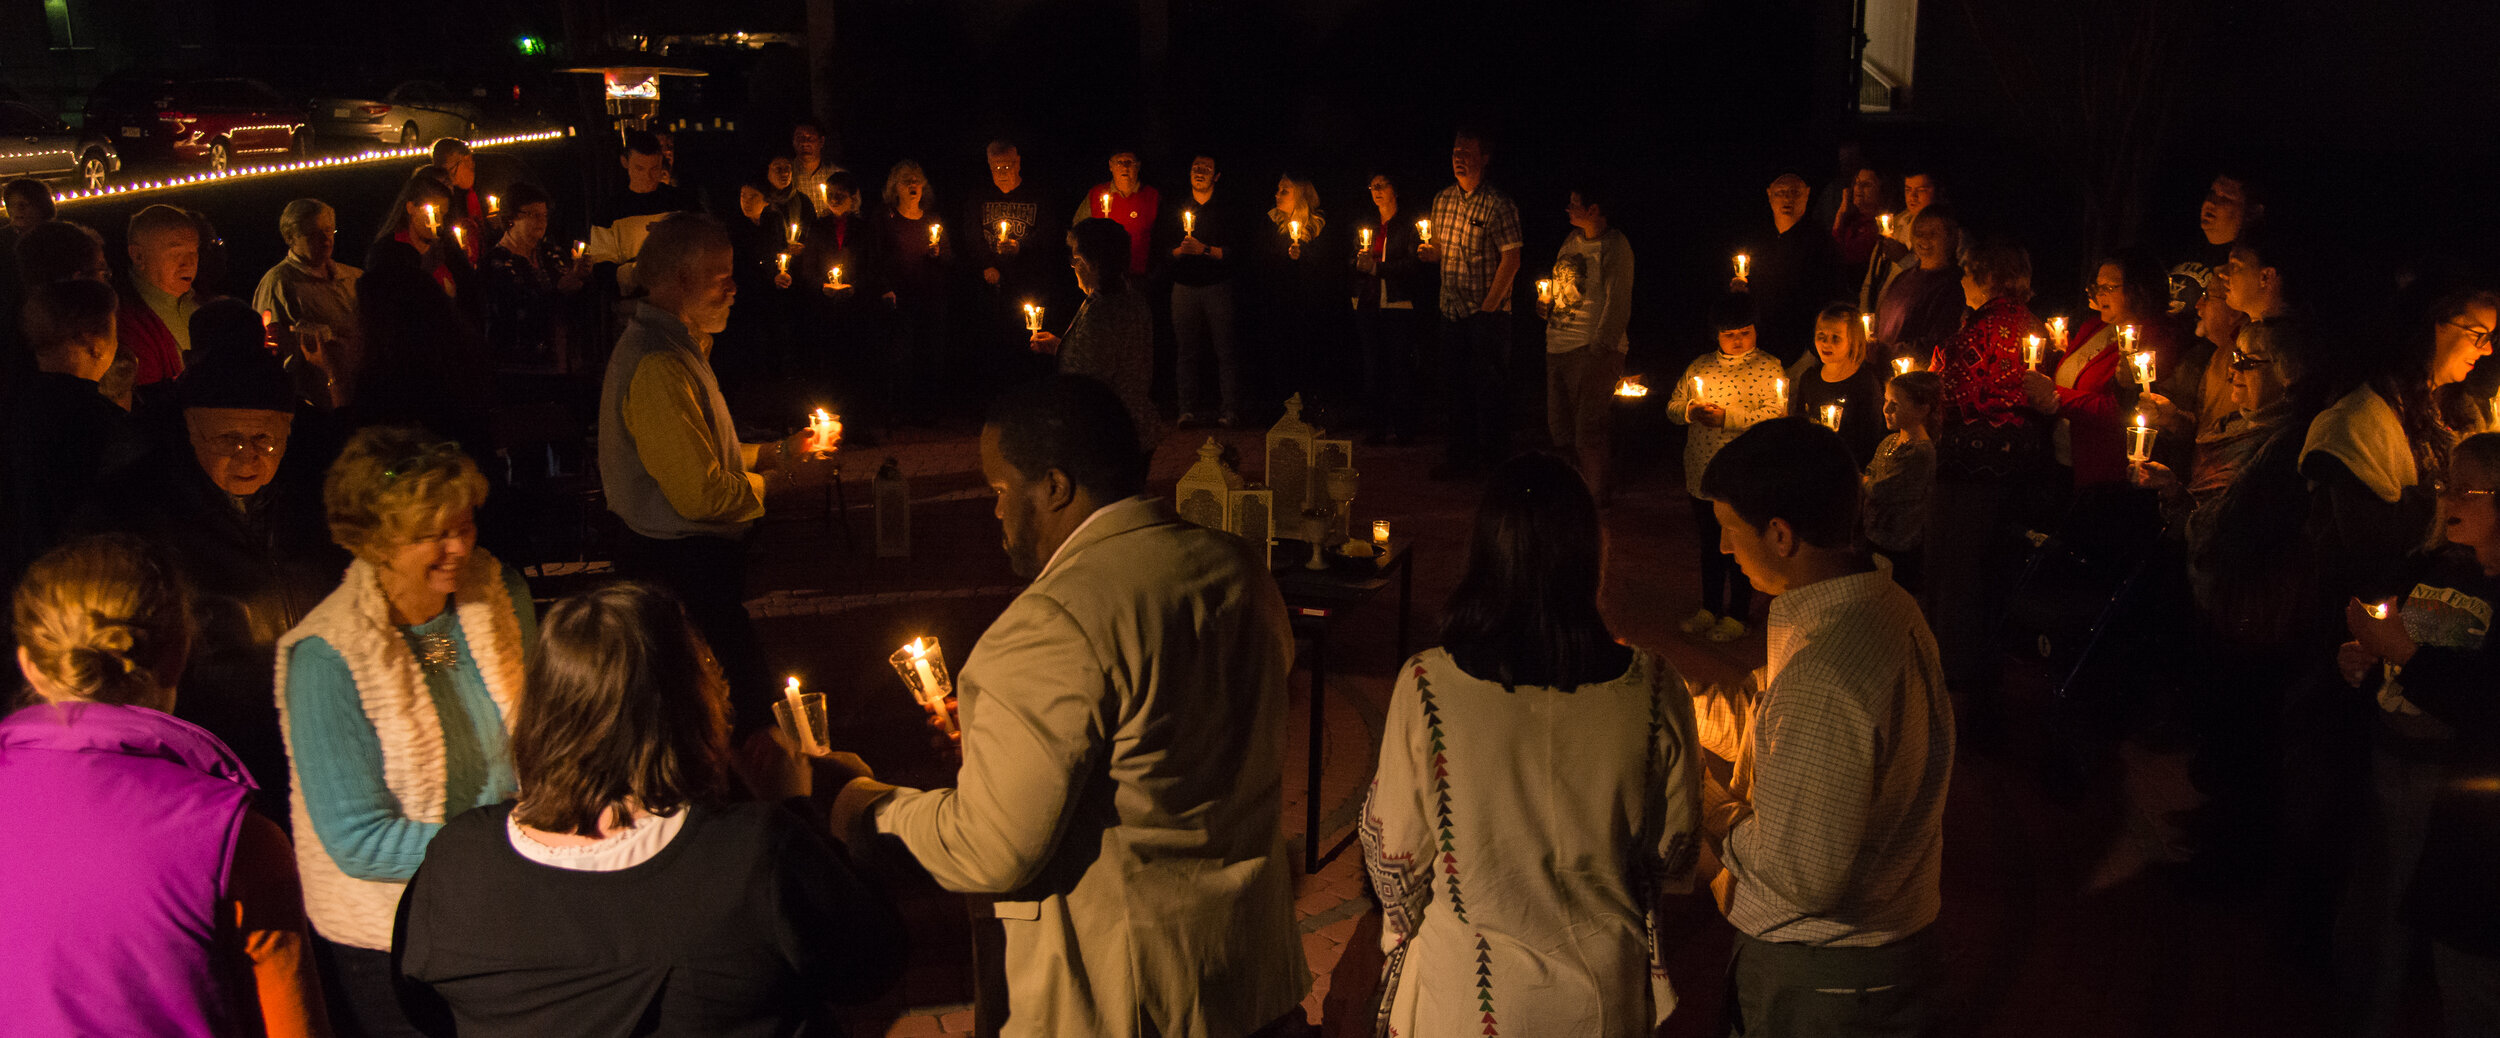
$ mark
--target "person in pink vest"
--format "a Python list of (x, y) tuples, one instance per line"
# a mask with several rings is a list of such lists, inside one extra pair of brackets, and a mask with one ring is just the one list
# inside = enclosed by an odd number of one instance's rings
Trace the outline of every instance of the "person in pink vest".
[(193, 634), (188, 589), (169, 562), (135, 537), (109, 535), (70, 542), (35, 561), (17, 588), (14, 603), (17, 662), (36, 701), (0, 721), (0, 871), (0, 999), (12, 1034), (325, 1035), (330, 1031), (309, 957), (305, 918), (289, 840), (272, 821), (247, 810), (255, 780), (216, 736), (169, 714)]

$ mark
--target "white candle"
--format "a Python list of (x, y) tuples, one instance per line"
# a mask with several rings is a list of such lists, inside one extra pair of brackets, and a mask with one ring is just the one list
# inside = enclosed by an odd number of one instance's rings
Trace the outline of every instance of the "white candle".
[(1836, 402), (1823, 405), (1820, 410), (1820, 424), (1837, 431), (1841, 423), (1843, 412), (1843, 403)]
[(1552, 301), (1552, 280), (1541, 279), (1536, 282), (1537, 297), (1540, 304), (1546, 304)]
[(1183, 224), (1185, 237), (1190, 236), (1194, 231), (1194, 210), (1185, 210), (1183, 214)]
[(1734, 256), (1734, 265), (1735, 277), (1739, 280), (1745, 280), (1748, 274), (1749, 256), (1741, 253)]
[(1900, 357), (1893, 361), (1896, 376), (1909, 374), (1913, 367), (1912, 357)]
[(1420, 244), (1430, 244), (1430, 219), (1424, 219), (1417, 222)]
[(1103, 216), (1108, 218), (1111, 214), (1111, 207), (1112, 195), (1106, 192), (1100, 196), (1100, 202)]
[(2156, 355), (2150, 351), (2139, 351), (2129, 356), (2139, 386), (2150, 386), (2156, 379)]
[(1695, 376), (1693, 380), (1694, 384), (1694, 390), (1692, 402), (1697, 405), (1706, 404), (1706, 386), (1703, 376)]
[(1871, 341), (1873, 335), (1874, 315), (1861, 312), (1860, 320), (1864, 336)]
[(2123, 352), (2131, 354), (2137, 351), (2138, 332), (2136, 326), (2132, 324), (2121, 326), (2120, 332)]
[(1888, 238), (1893, 232), (1893, 219), (1891, 214), (1879, 214), (1880, 233)]
[(786, 681), (785, 696), (792, 724), (802, 753), (809, 756), (815, 756), (820, 752), (805, 708), (800, 679), (791, 675)]
[(1028, 302), (1024, 306), (1025, 323), (1029, 332), (1037, 332), (1041, 330), (1044, 308)]
[(2063, 316), (2054, 316), (2048, 320), (2051, 343), (2057, 348), (2063, 350), (2068, 346), (2067, 319)]
[(779, 253), (777, 259), (777, 266), (779, 274), (787, 274), (787, 270), (790, 257), (789, 253)]
[(789, 232), (786, 238), (786, 242), (795, 243), (799, 240), (801, 227), (799, 223), (794, 221), (789, 226)]
[(940, 224), (932, 222), (929, 226), (929, 241), (932, 246), (936, 246), (940, 244), (941, 232), (941, 228)]
[(1010, 226), (1008, 221), (1001, 221), (998, 226), (999, 230), (999, 241), (1002, 245), (1009, 241), (1009, 228)]
[(820, 207), (829, 207), (829, 198), (828, 185), (820, 182), (817, 186), (820, 199)]
[(1287, 230), (1289, 241), (1297, 244), (1302, 240), (1301, 231), (1301, 223), (1297, 220), (1288, 220)]
[(487, 196), (487, 214), (490, 216), (496, 215), (499, 211), (499, 197), (491, 194)]
[(465, 238), (464, 229), (461, 225), (455, 224), (452, 228), (452, 233), (455, 239), (455, 245), (460, 248), (465, 249)]
[(814, 440), (813, 450), (820, 453), (830, 451), (838, 444), (841, 426), (839, 417), (820, 407), (812, 412), (809, 423)]
[(2139, 413), (2134, 416), (2134, 422), (2129, 431), (2129, 459), (2137, 463), (2142, 463), (2149, 460), (2151, 450), (2157, 431), (2149, 426), (2145, 415)]
[(2024, 348), (2024, 361), (2027, 368), (2037, 368), (2043, 360), (2043, 341), (2039, 335), (2031, 335), (2025, 337)]
[(948, 690), (938, 679), (935, 669), (940, 664), (939, 645), (932, 639), (916, 638), (900, 648), (901, 653), (909, 660), (916, 697), (923, 707), (931, 711), (938, 719), (942, 728), (951, 734), (958, 732), (957, 723), (946, 711), (944, 703)]
[(1371, 247), (1372, 231), (1369, 227), (1359, 228), (1360, 251), (1368, 253)]
[(833, 265), (829, 272), (829, 284), (838, 287), (842, 286), (841, 277), (841, 272), (842, 268), (838, 265)]
[(1784, 378), (1775, 378), (1775, 411), (1784, 415), (1788, 409), (1786, 383)]
[(1372, 540), (1377, 545), (1386, 546), (1389, 542), (1391, 535), (1391, 521), (1386, 519), (1378, 519), (1372, 523)]
[(573, 244), (573, 257), (575, 261), (579, 261), (583, 256), (586, 251), (586, 242), (577, 240)]
[(423, 206), (429, 228), (436, 231), (441, 228), (436, 205), (428, 203)]

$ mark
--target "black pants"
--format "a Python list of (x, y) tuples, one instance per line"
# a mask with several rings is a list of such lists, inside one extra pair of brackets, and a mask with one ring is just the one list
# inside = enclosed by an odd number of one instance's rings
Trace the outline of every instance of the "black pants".
[(403, 1011), (396, 996), (396, 973), (390, 953), (344, 945), (316, 936), (312, 942), (328, 1016), (335, 1033), (343, 1038), (422, 1038), (423, 1034)]
[(1441, 370), (1448, 383), (1449, 441), (1445, 458), (1455, 466), (1483, 466), (1501, 462), (1508, 452), (1509, 402), (1514, 389), (1510, 381), (1509, 313), (1476, 313), (1456, 321), (1443, 321)]
[(1689, 498), (1695, 520), (1701, 564), (1701, 607), (1718, 615), (1735, 617), (1742, 620), (1750, 616), (1751, 584), (1733, 557), (1720, 551), (1722, 530), (1711, 501), (1701, 498)]
[(701, 536), (676, 539), (655, 539), (628, 532), (616, 561), (619, 576), (656, 585), (677, 598), (714, 653), (730, 687), (733, 729), (739, 737), (774, 724), (770, 706), (777, 691), (752, 621), (745, 608), (746, 558), (742, 540)]
[(1355, 326), (1363, 354), (1364, 394), (1376, 430), (1386, 435), (1405, 436), (1415, 432), (1415, 411), (1421, 386), (1418, 380), (1417, 349), (1422, 315), (1412, 308), (1374, 308), (1355, 311)]

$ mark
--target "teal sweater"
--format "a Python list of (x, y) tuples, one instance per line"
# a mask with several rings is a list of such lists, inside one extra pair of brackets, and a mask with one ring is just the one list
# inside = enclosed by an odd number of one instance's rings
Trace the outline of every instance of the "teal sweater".
[[(417, 871), (429, 842), (443, 826), (406, 818), (384, 781), (381, 742), (363, 707), (346, 661), (320, 638), (305, 638), (293, 647), (285, 690), (296, 766), (316, 834), (341, 872), (362, 880), (406, 881)], [(440, 614), (423, 624), (398, 628), (415, 652), (419, 640), (434, 634), (450, 638), (459, 650), (455, 666), (425, 672), (426, 685), (442, 721), (446, 764), (445, 818), (510, 798), (518, 789), (508, 750), (505, 719), (489, 695), (449, 600)], [(534, 658), (537, 632), (533, 601), (518, 568), (507, 564), (502, 570), (515, 612), (525, 659)]]

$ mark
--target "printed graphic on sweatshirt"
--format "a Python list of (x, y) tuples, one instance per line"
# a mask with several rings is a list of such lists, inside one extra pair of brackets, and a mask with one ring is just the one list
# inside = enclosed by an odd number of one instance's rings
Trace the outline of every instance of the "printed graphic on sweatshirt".
[[(2407, 596), (2399, 614), (2409, 637), (2419, 646), (2451, 648), (2475, 652), (2483, 646), (2494, 610), (2493, 603), (2455, 589), (2416, 584)], [(2389, 665), (2377, 696), (2381, 710), (2409, 716), (2419, 715), (2422, 711), (2403, 696), (2399, 667)]]

